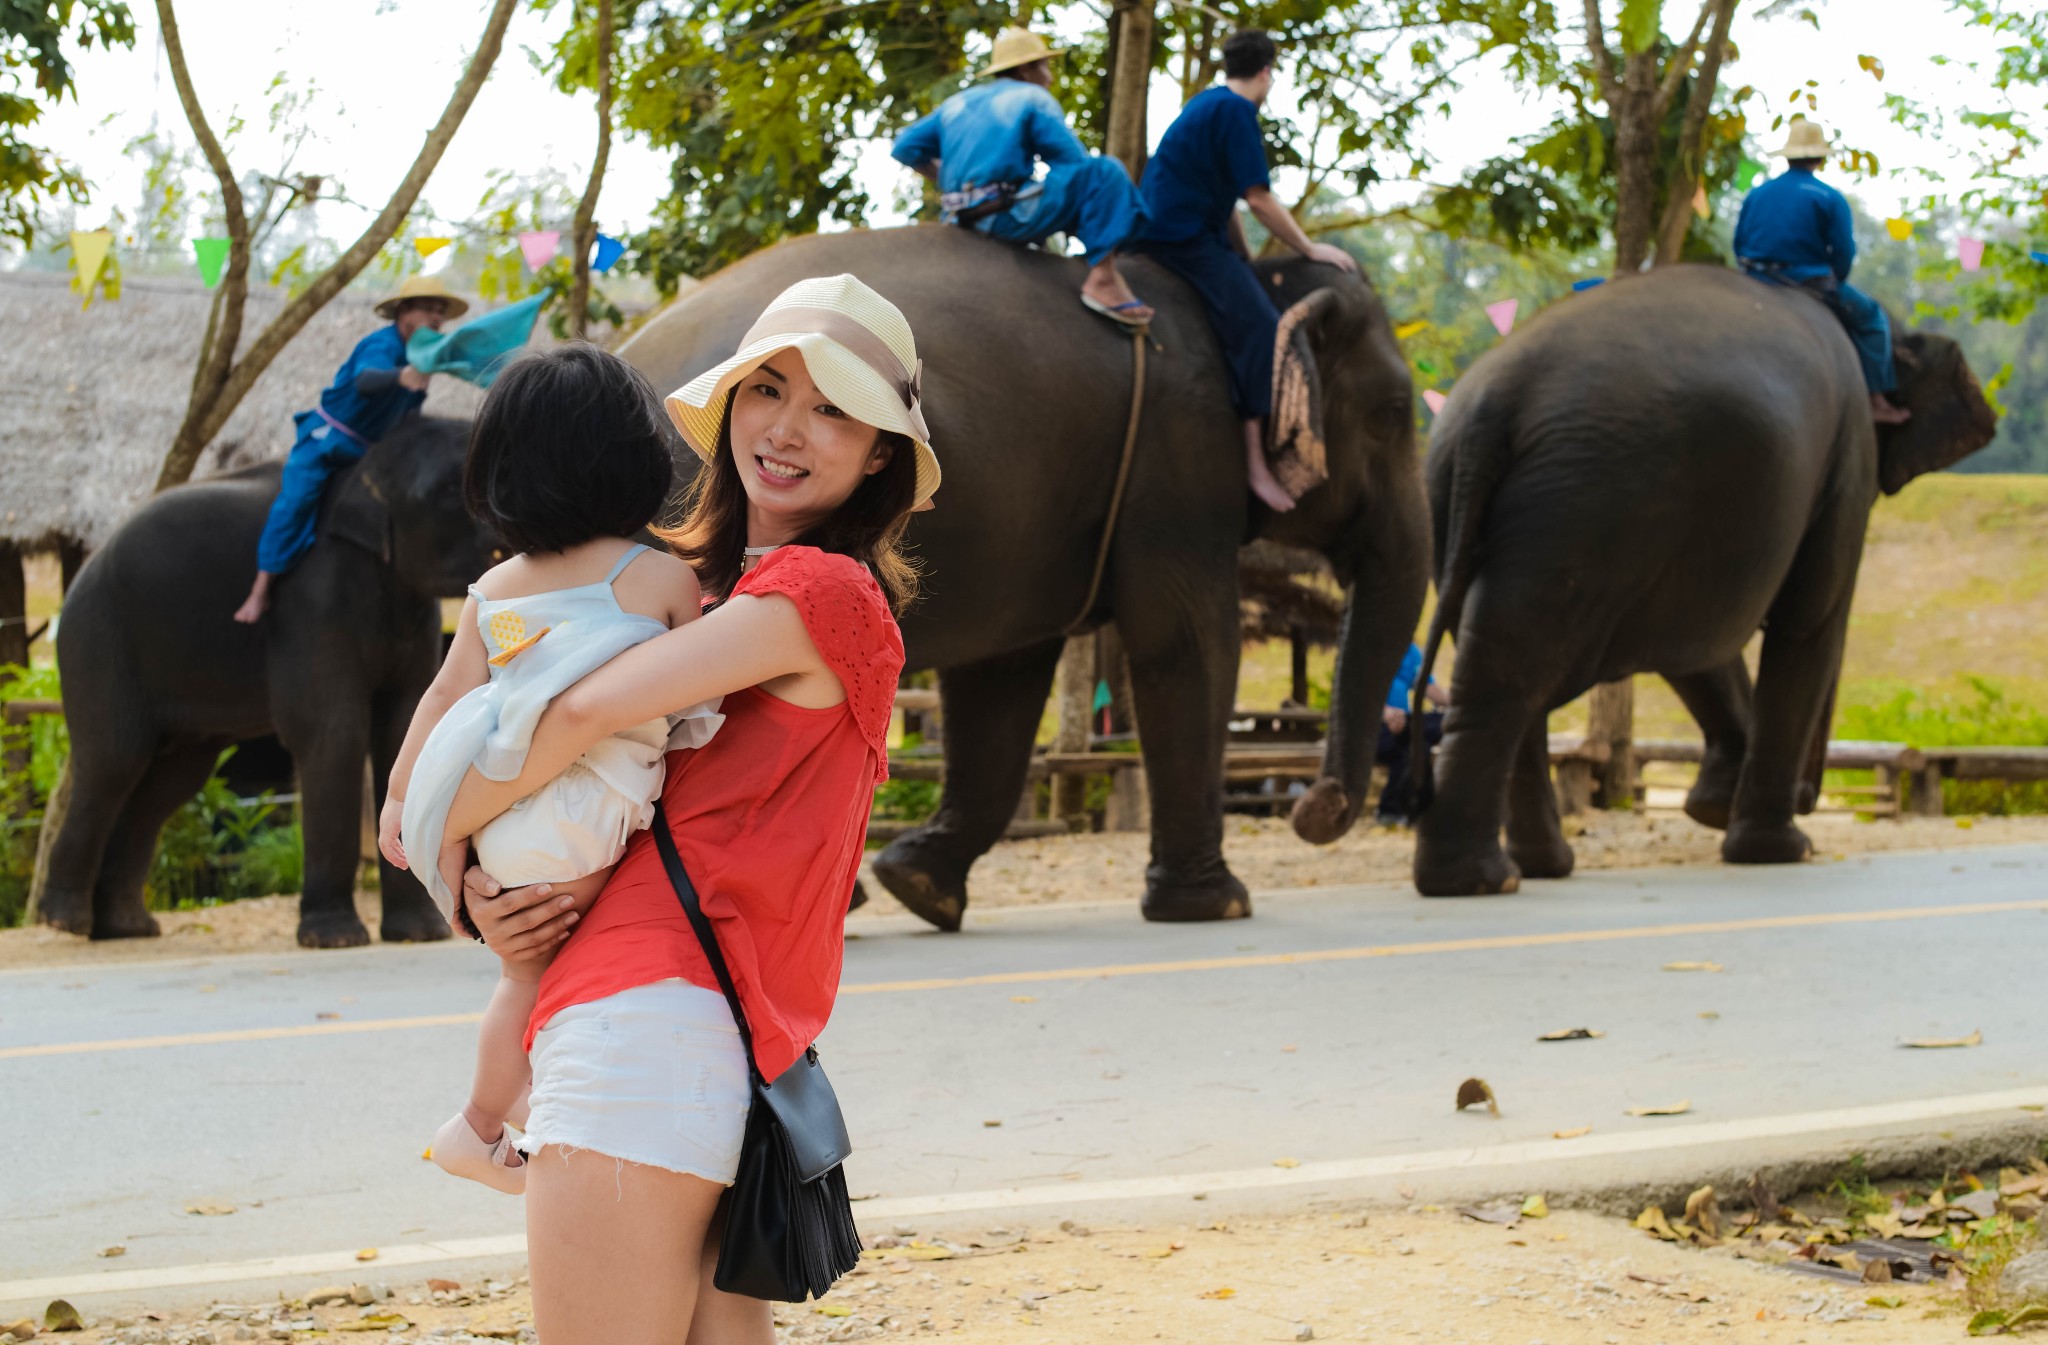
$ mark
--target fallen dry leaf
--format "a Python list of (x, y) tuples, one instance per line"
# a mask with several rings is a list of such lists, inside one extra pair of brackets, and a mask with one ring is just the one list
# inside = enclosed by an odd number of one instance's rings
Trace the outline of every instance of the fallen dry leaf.
[(1300, 1160), (1290, 1157), (1283, 1157), (1274, 1160), (1272, 1165), (1279, 1168), (1288, 1169), (1299, 1168)]
[(1637, 1217), (1634, 1222), (1635, 1227), (1650, 1233), (1661, 1240), (1677, 1242), (1682, 1240), (1681, 1235), (1672, 1228), (1660, 1207), (1652, 1205), (1646, 1207)]
[(818, 1315), (834, 1318), (841, 1318), (851, 1316), (853, 1312), (852, 1308), (846, 1305), (825, 1303), (817, 1305), (814, 1310)]
[(116, 1244), (102, 1249), (95, 1254), (101, 1258), (112, 1258), (124, 1256), (127, 1250), (125, 1245)]
[(1037, 1002), (1037, 997), (1030, 995), (1019, 995), (1010, 997), (1012, 1003), (1025, 1004)]
[(355, 1259), (359, 1262), (367, 1262), (376, 1260), (379, 1254), (378, 1248), (360, 1248), (355, 1255)]
[(1456, 1096), (1456, 1111), (1483, 1103), (1492, 1115), (1498, 1118), (1501, 1114), (1495, 1095), (1485, 1080), (1475, 1077), (1467, 1079), (1460, 1084)]
[(1206, 1299), (1214, 1299), (1219, 1300), (1233, 1298), (1236, 1294), (1236, 1289), (1229, 1287), (1221, 1287), (1201, 1293), (1199, 1297)]
[(999, 1119), (988, 1119), (981, 1122), (985, 1128), (998, 1128), (1002, 1126), (1003, 1122)]
[(0, 1323), (0, 1342), (9, 1341), (26, 1341), (32, 1339), (40, 1330), (32, 1318), (22, 1318), (9, 1323)]
[(43, 1330), (53, 1332), (71, 1332), (84, 1330), (84, 1323), (77, 1309), (66, 1300), (56, 1299), (47, 1304), (44, 1316)]
[(1981, 1045), (1983, 1039), (1981, 1030), (1975, 1030), (1966, 1037), (1956, 1038), (1924, 1038), (1902, 1039), (1899, 1044), (1903, 1047), (1917, 1049), (1939, 1049), (1975, 1047)]
[(316, 1020), (339, 1020), (342, 1016), (339, 1012), (325, 1011), (316, 1012)]
[(185, 1207), (185, 1213), (201, 1216), (221, 1216), (230, 1215), (236, 1212), (237, 1207), (229, 1203), (200, 1201), (188, 1203)]
[(1512, 1228), (1523, 1217), (1520, 1208), (1511, 1202), (1486, 1206), (1460, 1206), (1456, 1211), (1459, 1215), (1480, 1222)]
[(1693, 1192), (1687, 1199), (1685, 1209), (1685, 1220), (1697, 1226), (1710, 1237), (1719, 1238), (1719, 1210), (1714, 1189), (1711, 1185), (1704, 1185)]
[(1663, 964), (1662, 970), (1673, 972), (1706, 972), (1717, 973), (1725, 970), (1724, 965), (1711, 961), (1676, 961)]
[(1549, 1210), (1545, 1196), (1539, 1192), (1526, 1197), (1522, 1203), (1520, 1212), (1524, 1217), (1535, 1218), (1548, 1218)]
[(391, 1331), (411, 1327), (411, 1322), (403, 1314), (386, 1311), (372, 1314), (354, 1321), (338, 1323), (333, 1329), (345, 1332)]
[(455, 1292), (461, 1290), (461, 1284), (456, 1281), (438, 1278), (429, 1278), (426, 1283), (429, 1290), (433, 1292)]
[(1677, 1103), (1663, 1106), (1640, 1106), (1626, 1109), (1625, 1114), (1632, 1117), (1652, 1117), (1685, 1114), (1691, 1110), (1690, 1100), (1683, 1100)]
[(1598, 1039), (1605, 1036), (1605, 1031), (1580, 1027), (1579, 1028), (1561, 1029), (1544, 1034), (1536, 1038), (1540, 1042)]
[(1553, 1138), (1559, 1140), (1567, 1140), (1582, 1137), (1592, 1132), (1593, 1126), (1588, 1125), (1575, 1128), (1553, 1131)]

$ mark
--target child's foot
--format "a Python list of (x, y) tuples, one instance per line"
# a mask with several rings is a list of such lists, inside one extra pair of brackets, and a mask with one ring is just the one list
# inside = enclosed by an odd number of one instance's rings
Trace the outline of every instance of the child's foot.
[(451, 1175), (471, 1179), (508, 1194), (524, 1194), (526, 1176), (523, 1157), (514, 1149), (511, 1133), (504, 1129), (495, 1141), (485, 1141), (464, 1115), (458, 1113), (440, 1128), (433, 1138), (430, 1155), (433, 1162)]

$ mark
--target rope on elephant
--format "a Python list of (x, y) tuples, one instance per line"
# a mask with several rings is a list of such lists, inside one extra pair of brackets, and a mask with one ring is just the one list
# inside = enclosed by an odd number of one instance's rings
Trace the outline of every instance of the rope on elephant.
[(1132, 331), (1133, 349), (1133, 385), (1126, 431), (1108, 512), (1086, 597), (1078, 613), (1064, 633), (1070, 636), (1078, 632), (1087, 621), (1097, 602), (1128, 481), (1141, 421), (1144, 395), (1147, 332), (1145, 328), (1137, 328)]

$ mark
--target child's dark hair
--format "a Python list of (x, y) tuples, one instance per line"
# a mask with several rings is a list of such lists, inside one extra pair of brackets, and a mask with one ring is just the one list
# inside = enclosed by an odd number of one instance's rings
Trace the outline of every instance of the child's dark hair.
[(1224, 41), (1221, 48), (1225, 75), (1229, 78), (1249, 78), (1274, 65), (1277, 58), (1276, 45), (1264, 30), (1246, 29), (1237, 31)]
[(652, 388), (638, 371), (616, 356), (587, 343), (577, 342), (524, 356), (507, 367), (494, 382), (473, 424), (464, 476), (465, 503), (471, 515), (518, 553), (556, 552), (602, 537), (629, 537), (647, 527), (661, 513), (673, 485), (672, 446), (678, 441)]

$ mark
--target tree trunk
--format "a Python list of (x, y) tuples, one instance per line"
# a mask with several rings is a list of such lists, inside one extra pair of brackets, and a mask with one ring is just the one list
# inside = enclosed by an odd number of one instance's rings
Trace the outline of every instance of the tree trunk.
[[(1092, 635), (1070, 637), (1066, 642), (1057, 671), (1055, 686), (1057, 725), (1052, 750), (1063, 753), (1088, 751), (1091, 713), (1096, 681), (1096, 638)], [(1051, 780), (1051, 817), (1066, 820), (1085, 814), (1086, 777), (1055, 774)]]
[(572, 336), (581, 339), (587, 334), (590, 281), (590, 256), (596, 233), (595, 211), (608, 161), (612, 124), (614, 12), (613, 0), (598, 0), (597, 106), (598, 120), (598, 142), (593, 164), (573, 226), (573, 279), (569, 302), (568, 326)]
[(26, 589), (23, 551), (12, 542), (0, 541), (0, 666), (13, 665), (27, 666), (29, 645), (26, 606)]
[(1633, 746), (1633, 683), (1631, 678), (1598, 685), (1592, 691), (1589, 704), (1588, 743), (1606, 743), (1610, 754), (1606, 762), (1596, 767), (1595, 803), (1602, 808), (1632, 807), (1634, 779)]
[(1679, 137), (1679, 156), (1671, 171), (1665, 209), (1658, 231), (1654, 264), (1661, 267), (1681, 260), (1704, 167), (1704, 130), (1717, 89), (1719, 70), (1727, 45), (1733, 14), (1739, 0), (1713, 0), (1713, 27), (1701, 55), (1699, 70), (1689, 94)]
[(1650, 253), (1656, 182), (1657, 125), (1656, 104), (1657, 80), (1657, 47), (1626, 56), (1620, 92), (1610, 107), (1616, 126), (1615, 164), (1617, 196), (1614, 226), (1616, 276), (1638, 272)]
[(360, 274), (398, 231), (481, 88), (500, 51), (518, 0), (495, 0), (474, 56), (400, 185), (370, 225), (331, 266), (312, 281), (255, 339), (236, 362), (249, 268), (250, 232), (235, 175), (205, 116), (190, 78), (171, 0), (156, 0), (164, 50), (185, 115), (221, 190), (231, 245), (222, 284), (221, 321), (210, 345), (199, 354), (200, 369), (183, 419), (154, 487), (158, 492), (188, 479), (201, 454), (280, 352), (320, 309)]
[(1155, 32), (1155, 0), (1114, 0), (1111, 17), (1114, 36), (1114, 64), (1111, 74), (1108, 123), (1105, 146), (1107, 154), (1123, 162), (1134, 182), (1142, 177), (1147, 157), (1146, 108)]

